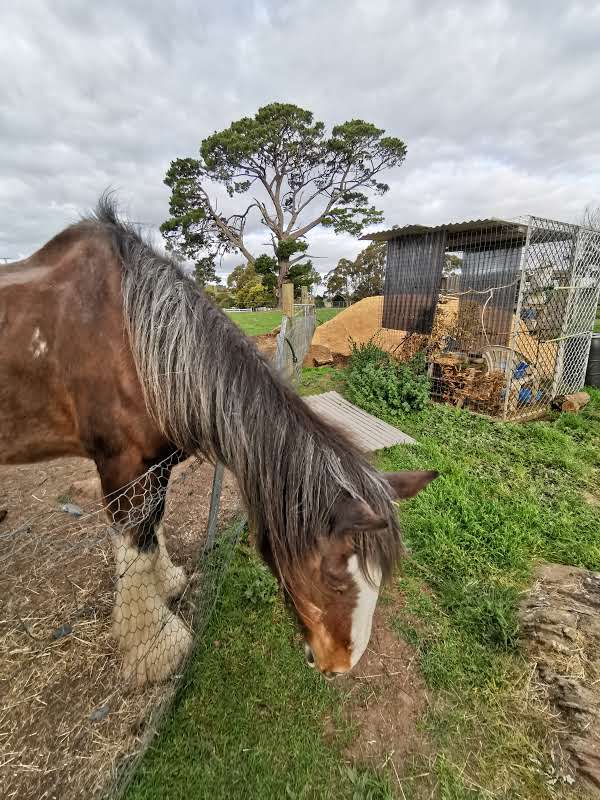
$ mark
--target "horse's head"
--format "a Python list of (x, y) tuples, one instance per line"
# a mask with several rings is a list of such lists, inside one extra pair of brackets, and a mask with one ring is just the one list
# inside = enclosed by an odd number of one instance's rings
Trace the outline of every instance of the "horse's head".
[[(327, 675), (347, 672), (359, 661), (369, 642), (372, 622), (383, 574), (394, 565), (380, 562), (398, 552), (397, 543), (390, 543), (389, 547), (379, 538), (379, 547), (360, 546), (360, 538), (371, 535), (379, 537), (397, 536), (397, 531), (386, 531), (388, 520), (374, 512), (366, 502), (348, 497), (339, 500), (333, 510), (330, 530), (319, 537), (317, 546), (295, 570), (287, 588), (305, 632), (305, 650), (308, 663)], [(434, 472), (399, 472), (384, 475), (391, 488), (392, 499), (408, 498), (415, 495), (438, 475)]]

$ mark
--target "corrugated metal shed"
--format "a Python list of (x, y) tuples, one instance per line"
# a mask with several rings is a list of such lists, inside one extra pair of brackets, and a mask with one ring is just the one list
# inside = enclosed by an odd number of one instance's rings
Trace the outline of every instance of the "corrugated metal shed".
[[(446, 232), (446, 252), (464, 251), (466, 249), (476, 250), (499, 247), (509, 244), (513, 246), (521, 246), (525, 244), (528, 225), (523, 222), (493, 217), (489, 218), (442, 224), (435, 226), (412, 224), (363, 235), (361, 240), (384, 241), (397, 240), (409, 237), (417, 237), (438, 232)], [(555, 229), (541, 232), (535, 228), (531, 233), (530, 243), (568, 240), (574, 235), (575, 226), (556, 223)], [(469, 239), (468, 248), (464, 246)]]
[(446, 235), (445, 231), (434, 231), (421, 236), (412, 235), (405, 238), (397, 238), (387, 242), (387, 251), (381, 322), (382, 328), (426, 335), (431, 332), (438, 300), (443, 269), (445, 261)]
[(486, 218), (452, 223), (447, 223), (435, 226), (427, 226), (419, 224), (412, 224), (364, 235), (360, 239), (378, 241), (388, 241), (392, 239), (441, 231), (445, 231), (449, 234), (456, 233), (466, 233), (493, 229), (504, 228), (513, 238), (516, 232), (520, 232), (525, 236), (528, 227), (520, 223), (499, 218)]

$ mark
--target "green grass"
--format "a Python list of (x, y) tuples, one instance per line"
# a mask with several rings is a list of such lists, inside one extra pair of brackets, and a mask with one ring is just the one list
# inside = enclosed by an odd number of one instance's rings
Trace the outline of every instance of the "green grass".
[[(352, 734), (340, 716), (349, 699), (304, 666), (296, 629), (276, 595), (273, 582), (245, 545), (240, 549), (225, 582), (221, 602), (191, 666), (187, 685), (155, 746), (148, 752), (127, 800), (198, 798), (386, 798), (468, 800), (491, 797), (536, 800), (579, 796), (558, 781), (549, 754), (549, 716), (531, 691), (531, 668), (518, 649), (516, 607), (538, 561), (549, 560), (600, 569), (600, 514), (584, 497), (600, 493), (600, 390), (591, 390), (592, 401), (579, 415), (555, 415), (551, 420), (523, 425), (495, 423), (445, 406), (429, 404), (423, 412), (406, 414), (396, 424), (420, 443), (415, 447), (398, 446), (379, 453), (376, 461), (381, 469), (437, 469), (441, 476), (422, 493), (401, 506), (403, 526), (411, 554), (396, 582), (407, 602), (391, 616), (392, 630), (412, 645), (429, 690), (430, 708), (420, 723), (430, 744), (421, 759), (406, 767), (399, 795), (395, 776), (346, 766), (341, 750)], [(304, 370), (301, 392), (344, 391), (344, 373), (334, 368)], [(338, 736), (324, 736), (324, 718), (334, 718)]]
[[(338, 717), (342, 698), (334, 686), (306, 667), (296, 627), (280, 601), (273, 578), (246, 544), (240, 545), (224, 583), (218, 608), (193, 660), (174, 709), (158, 739), (146, 755), (126, 796), (130, 800), (227, 800), (238, 798), (276, 798), (388, 800), (391, 796), (387, 779), (372, 771), (351, 769), (343, 765), (341, 748), (351, 734)], [(325, 715), (332, 717), (340, 733), (335, 741), (325, 740), (323, 722)]]
[(333, 367), (312, 368), (308, 367), (303, 369), (298, 389), (300, 396), (307, 396), (321, 393), (333, 390), (340, 392), (344, 391), (345, 383), (343, 372)]
[[(411, 554), (398, 581), (408, 603), (394, 620), (395, 631), (417, 649), (421, 670), (436, 699), (424, 724), (435, 743), (436, 755), (427, 768), (435, 772), (443, 766), (443, 775), (462, 775), (462, 793), (443, 793), (440, 775), (436, 776), (439, 796), (471, 797), (479, 784), (503, 797), (550, 798), (553, 773), (544, 742), (549, 722), (527, 691), (531, 669), (518, 652), (517, 604), (537, 562), (548, 560), (600, 570), (600, 515), (588, 497), (600, 495), (600, 390), (590, 390), (593, 399), (582, 413), (556, 415), (550, 420), (521, 425), (493, 422), (447, 406), (431, 404), (421, 413), (406, 414), (395, 423), (420, 443), (415, 448), (396, 446), (378, 454), (377, 464), (383, 470), (436, 468), (441, 476), (424, 492), (402, 508), (403, 527)], [(333, 371), (331, 377), (339, 391), (342, 376)]]
[(317, 323), (321, 324), (328, 321), (334, 317), (344, 309), (340, 308), (317, 308), (316, 311)]
[(227, 315), (246, 333), (251, 336), (266, 334), (274, 330), (281, 322), (281, 312), (274, 310), (265, 312), (227, 312)]
[[(270, 333), (281, 324), (281, 312), (277, 310), (262, 312), (227, 312), (229, 317), (236, 322), (243, 331), (251, 336), (255, 336)], [(317, 308), (316, 313), (318, 325), (334, 317), (342, 309), (334, 308)]]
[[(417, 448), (394, 447), (377, 455), (378, 467), (387, 470), (432, 468), (440, 471), (440, 478), (402, 509), (403, 526), (411, 554), (398, 581), (407, 605), (393, 620), (394, 631), (416, 648), (423, 676), (433, 692), (431, 709), (422, 723), (432, 739), (435, 754), (421, 766), (438, 797), (484, 797), (489, 790), (501, 797), (545, 798), (562, 795), (549, 757), (548, 730), (554, 725), (529, 691), (531, 666), (523, 659), (518, 648), (517, 606), (522, 592), (528, 586), (536, 563), (546, 560), (600, 569), (600, 517), (589, 496), (600, 497), (600, 391), (591, 389), (592, 401), (581, 414), (554, 415), (550, 420), (520, 425), (494, 422), (446, 406), (431, 404), (422, 412), (406, 414), (395, 423), (419, 442)], [(305, 393), (332, 388), (344, 392), (344, 374), (331, 368), (305, 371), (303, 386)]]

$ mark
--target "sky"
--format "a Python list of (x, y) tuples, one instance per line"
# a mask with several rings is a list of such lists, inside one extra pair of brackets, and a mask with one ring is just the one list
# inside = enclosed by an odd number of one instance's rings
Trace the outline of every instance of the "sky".
[[(391, 191), (375, 201), (385, 214), (384, 228), (416, 222), (430, 224), (491, 216), (510, 218), (529, 213), (578, 222), (586, 206), (600, 206), (600, 1), (544, 0), (450, 2), (446, 0), (223, 0), (218, 4), (201, 0), (103, 0), (102, 4), (70, 0), (22, 0), (0, 5), (0, 259), (24, 258), (94, 205), (104, 188), (115, 188), (124, 211), (159, 241), (158, 225), (168, 217), (169, 190), (162, 181), (172, 159), (197, 155), (202, 138), (272, 101), (291, 102), (309, 110), (328, 126), (355, 118), (368, 120), (405, 141), (409, 152), (403, 165), (384, 174)], [(310, 249), (322, 274), (333, 268), (340, 257), (354, 257), (366, 243), (319, 228), (310, 234)], [(253, 252), (263, 252), (267, 236), (255, 225), (246, 243)], [(232, 255), (218, 266), (222, 277), (243, 259)], [(224, 211), (238, 206), (222, 200)]]

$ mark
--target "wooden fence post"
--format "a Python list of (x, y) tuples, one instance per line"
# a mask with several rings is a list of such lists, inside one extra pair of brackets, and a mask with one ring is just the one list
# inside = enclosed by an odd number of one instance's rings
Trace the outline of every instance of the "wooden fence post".
[(291, 319), (294, 315), (294, 286), (292, 282), (285, 282), (282, 286), (282, 312)]
[[(292, 334), (294, 315), (294, 286), (292, 282), (285, 282), (282, 286), (282, 311), (284, 316), (288, 317), (289, 321), (287, 325), (287, 331), (288, 337), (292, 338)], [(283, 372), (286, 377), (291, 380), (294, 373), (294, 367), (292, 351), (287, 341), (283, 342), (285, 364)]]

